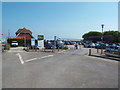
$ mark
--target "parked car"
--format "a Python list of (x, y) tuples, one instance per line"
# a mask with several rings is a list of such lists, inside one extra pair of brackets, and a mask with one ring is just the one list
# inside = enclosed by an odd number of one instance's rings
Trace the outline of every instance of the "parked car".
[(118, 46), (120, 46), (120, 43), (115, 44)]
[(56, 46), (48, 42), (46, 42), (44, 43), (45, 49), (55, 49), (56, 47)]
[(17, 47), (18, 45), (18, 41), (12, 41), (11, 43), (11, 47)]
[(95, 43), (90, 43), (90, 47), (92, 48), (95, 48)]
[(92, 46), (92, 44), (90, 43), (84, 43), (84, 47), (87, 48), (93, 47)]
[(64, 45), (62, 44), (56, 44), (56, 49), (59, 49), (57, 48), (62, 49), (64, 48)]
[(64, 45), (70, 45), (70, 44), (67, 40), (66, 42), (65, 40)]
[(108, 47), (108, 44), (100, 43), (96, 43), (95, 46), (96, 49), (102, 49), (103, 48), (104, 49)]

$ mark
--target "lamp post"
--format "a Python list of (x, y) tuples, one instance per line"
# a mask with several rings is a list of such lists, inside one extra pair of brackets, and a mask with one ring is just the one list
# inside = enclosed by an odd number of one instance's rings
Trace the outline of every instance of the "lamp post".
[(120, 39), (119, 35), (120, 31), (120, 27), (118, 27), (118, 31), (117, 35), (118, 39), (117, 37), (117, 43), (119, 43)]
[[(103, 32), (104, 24), (100, 25), (102, 26), (102, 34), (101, 38), (102, 44), (103, 42)], [(103, 43), (102, 45), (101, 50), (101, 55), (103, 53)]]

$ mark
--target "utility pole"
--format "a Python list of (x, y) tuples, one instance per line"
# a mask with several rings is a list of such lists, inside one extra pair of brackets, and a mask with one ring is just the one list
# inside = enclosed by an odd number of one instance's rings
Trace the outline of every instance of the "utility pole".
[(8, 39), (10, 36), (10, 30), (8, 30)]
[(56, 47), (56, 44), (57, 36), (54, 36), (54, 44)]
[(8, 30), (8, 34), (6, 38), (6, 48), (8, 49), (9, 37), (10, 37), (9, 28)]

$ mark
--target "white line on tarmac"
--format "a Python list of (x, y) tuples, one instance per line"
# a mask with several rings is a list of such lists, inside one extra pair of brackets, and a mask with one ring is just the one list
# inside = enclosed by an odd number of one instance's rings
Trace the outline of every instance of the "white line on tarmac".
[(46, 55), (48, 56), (44, 56), (37, 59), (40, 59), (50, 57), (55, 56), (53, 55)]
[(22, 56), (21, 57), (20, 53), (15, 54), (18, 55), (18, 56), (22, 65), (23, 64), (26, 62), (34, 61), (34, 60), (46, 58), (54, 56), (55, 55), (49, 55), (38, 58), (35, 58), (23, 61)]
[(21, 53), (15, 54), (18, 55), (20, 60), (21, 64), (24, 64), (24, 62), (20, 54)]
[(54, 56), (55, 55), (46, 55), (48, 56), (44, 56), (39, 58), (35, 58), (27, 60), (24, 61), (27, 62), (34, 61), (34, 60), (46, 58)]
[(32, 58), (34, 59), (25, 60), (25, 62), (33, 61), (37, 59), (38, 58)]

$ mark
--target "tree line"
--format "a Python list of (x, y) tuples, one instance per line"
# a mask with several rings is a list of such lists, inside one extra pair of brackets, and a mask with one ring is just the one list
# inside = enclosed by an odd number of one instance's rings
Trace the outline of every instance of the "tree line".
[(120, 42), (120, 32), (118, 31), (110, 30), (112, 31), (104, 31), (103, 33), (101, 32), (95, 31), (91, 31), (87, 33), (86, 33), (81, 37), (85, 40), (97, 41), (101, 41), (102, 33), (103, 35), (104, 41), (115, 42)]

